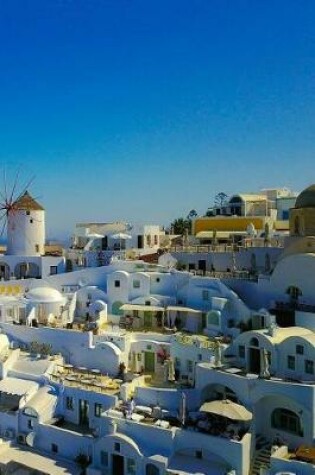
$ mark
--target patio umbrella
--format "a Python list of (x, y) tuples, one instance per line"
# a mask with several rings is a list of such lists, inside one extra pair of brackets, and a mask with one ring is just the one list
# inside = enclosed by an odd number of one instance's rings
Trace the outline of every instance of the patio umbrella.
[(132, 239), (132, 235), (131, 237), (130, 235), (125, 233), (120, 232), (115, 234), (110, 235), (111, 238), (117, 240), (119, 240), (119, 250), (121, 253), (121, 244), (122, 240), (127, 240)]
[(181, 396), (179, 412), (179, 416), (181, 424), (184, 426), (186, 421), (186, 408), (187, 406), (186, 395), (183, 391), (181, 395)]
[(117, 233), (109, 236), (111, 237), (111, 238), (116, 240), (120, 239), (118, 240), (124, 240), (131, 239), (132, 237), (131, 235), (124, 233)]
[(223, 400), (217, 400), (205, 403), (200, 407), (200, 411), (221, 416), (232, 420), (248, 422), (248, 421), (252, 420), (252, 413), (248, 411), (245, 407), (231, 401), (227, 399)]
[(171, 357), (168, 362), (168, 381), (173, 382), (175, 381), (175, 370), (174, 361)]

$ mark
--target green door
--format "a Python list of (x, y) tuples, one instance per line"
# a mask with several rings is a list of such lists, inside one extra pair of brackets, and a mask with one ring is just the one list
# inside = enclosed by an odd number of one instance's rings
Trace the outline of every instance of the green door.
[(148, 352), (144, 352), (144, 358), (145, 368), (145, 372), (154, 373), (155, 371), (155, 354), (156, 353), (147, 351)]
[(150, 312), (144, 312), (144, 327), (148, 328), (152, 328), (152, 313)]

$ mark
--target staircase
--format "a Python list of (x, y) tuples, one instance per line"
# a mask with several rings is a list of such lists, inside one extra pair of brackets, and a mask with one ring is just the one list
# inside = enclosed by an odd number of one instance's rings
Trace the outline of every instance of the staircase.
[(260, 475), (260, 468), (265, 468), (269, 470), (270, 466), (271, 446), (269, 442), (260, 435), (256, 440), (256, 448), (253, 459), (251, 462), (250, 475)]

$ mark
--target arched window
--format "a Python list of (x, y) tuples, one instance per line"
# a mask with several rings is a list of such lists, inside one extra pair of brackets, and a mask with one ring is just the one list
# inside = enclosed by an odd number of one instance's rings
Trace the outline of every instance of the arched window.
[(294, 412), (287, 409), (281, 408), (277, 408), (272, 412), (271, 417), (271, 424), (273, 428), (294, 434), (303, 437), (303, 430), (301, 426), (301, 422), (299, 416)]
[(254, 337), (252, 338), (251, 338), (250, 342), (250, 346), (255, 347), (259, 347), (259, 342), (258, 338)]
[(220, 317), (221, 313), (219, 311), (215, 310), (210, 310), (207, 315), (208, 325), (212, 325), (219, 326), (220, 324)]
[(289, 286), (286, 292), (290, 297), (292, 300), (297, 301), (300, 296), (302, 296), (302, 292), (298, 287), (294, 286)]
[(160, 471), (158, 467), (155, 465), (150, 463), (146, 465), (146, 475), (160, 475)]

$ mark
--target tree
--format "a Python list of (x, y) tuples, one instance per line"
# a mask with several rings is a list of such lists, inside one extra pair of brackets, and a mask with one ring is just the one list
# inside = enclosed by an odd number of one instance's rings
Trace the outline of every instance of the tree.
[(196, 210), (195, 209), (191, 209), (193, 210), (190, 210), (188, 214), (186, 219), (189, 220), (190, 220), (197, 217), (198, 215)]
[(228, 200), (228, 195), (224, 192), (220, 192), (216, 194), (214, 200), (214, 206), (220, 208), (226, 205)]
[(187, 219), (181, 218), (176, 218), (171, 224), (174, 234), (178, 234), (183, 235), (185, 234), (186, 230), (190, 228), (190, 223)]

